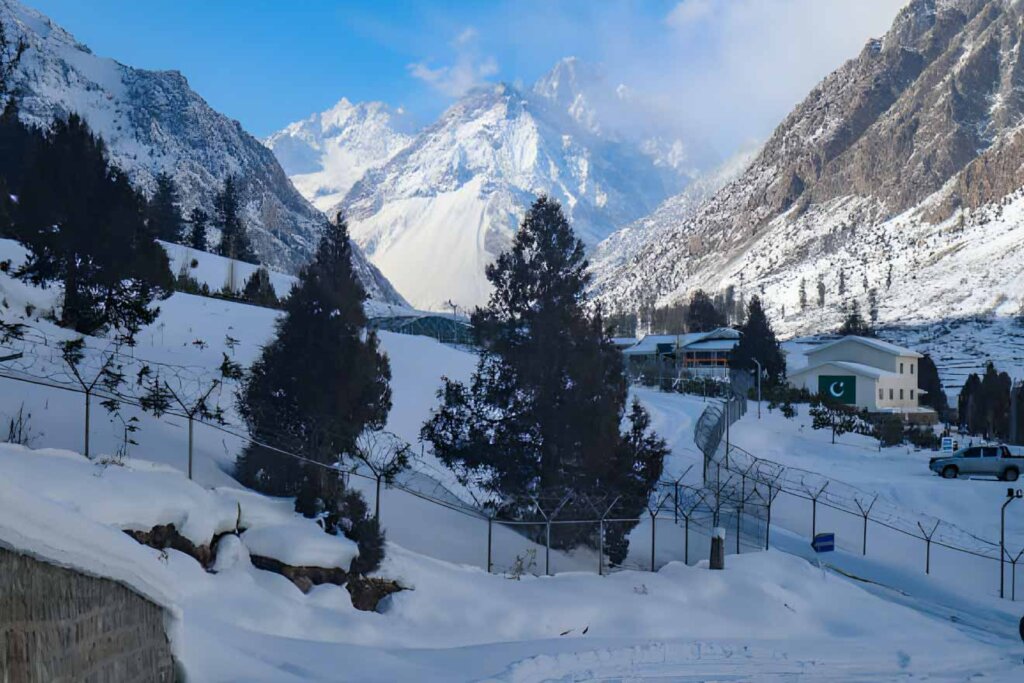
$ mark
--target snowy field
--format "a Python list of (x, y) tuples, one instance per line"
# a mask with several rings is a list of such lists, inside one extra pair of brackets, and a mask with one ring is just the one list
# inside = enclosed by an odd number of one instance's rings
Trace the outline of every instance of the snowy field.
[[(25, 547), (43, 557), (110, 573), (173, 608), (173, 644), (191, 678), (203, 681), (290, 681), (635, 680), (854, 680), (920, 677), (932, 680), (964, 680), (980, 672), (990, 680), (1012, 680), (1017, 662), (1006, 639), (973, 637), (949, 620), (888, 600), (789, 554), (770, 552), (731, 557), (724, 573), (673, 563), (656, 573), (625, 571), (607, 577), (571, 572), (552, 577), (515, 580), (420, 555), (392, 543), (382, 573), (410, 589), (392, 596), (382, 614), (355, 611), (344, 588), (321, 585), (305, 595), (283, 577), (253, 568), (250, 551), (305, 562), (334, 561), (351, 550), (342, 540), (300, 530), (313, 525), (270, 498), (231, 489), (205, 490), (171, 469), (134, 460), (127, 466), (103, 466), (71, 453), (1, 446), (0, 463), (6, 475), (0, 487), (0, 542)], [(158, 521), (182, 524), (195, 541), (209, 541), (213, 534), (239, 522), (250, 530), (221, 540), (214, 572), (205, 572), (193, 558), (173, 550), (163, 553), (136, 544), (116, 529)]]
[[(91, 433), (93, 460), (82, 458), (83, 403), (81, 395), (1, 378), (0, 416), (30, 413), (30, 448), (0, 444), (0, 542), (122, 581), (170, 608), (174, 647), (194, 681), (727, 680), (963, 680), (980, 673), (987, 680), (1013, 680), (1020, 672), (1012, 603), (968, 594), (921, 574), (838, 551), (826, 572), (810, 563), (802, 530), (779, 519), (771, 551), (729, 557), (727, 571), (712, 574), (700, 560), (707, 556), (706, 538), (694, 528), (689, 567), (681, 563), (683, 531), (669, 519), (658, 519), (656, 572), (626, 570), (599, 577), (593, 551), (552, 552), (552, 577), (507, 578), (516, 558), (536, 557), (532, 572), (543, 573), (543, 549), (500, 524), (493, 528), (493, 574), (486, 573), (487, 523), (396, 489), (385, 489), (380, 506), (390, 548), (380, 574), (411, 589), (390, 597), (381, 614), (356, 611), (343, 587), (321, 586), (305, 595), (281, 576), (253, 568), (250, 552), (294, 563), (342, 565), (355, 552), (350, 542), (328, 536), (291, 511), (291, 503), (243, 490), (229, 475), (243, 439), (203, 425), (196, 429), (195, 483), (185, 479), (186, 423), (181, 418), (139, 415), (141, 427), (123, 465), (102, 463), (120, 446), (122, 425), (94, 406)], [(937, 515), (940, 487), (963, 485), (979, 492), (990, 482), (944, 482), (901, 459), (922, 454), (875, 452), (848, 434), (836, 448), (775, 414), (755, 424), (749, 414), (733, 431), (735, 441), (762, 456), (845, 477)], [(131, 353), (138, 362), (165, 363), (214, 376), (224, 354), (247, 366), (271, 337), (277, 311), (177, 293), (162, 303), (160, 319), (142, 331)], [(444, 375), (466, 380), (475, 365), (475, 356), (424, 338), (382, 333), (381, 342), (393, 365), (393, 406), (387, 428), (414, 445)], [(664, 479), (696, 483), (702, 458), (693, 443), (693, 427), (708, 403), (697, 397), (634, 389), (672, 449)], [(45, 319), (56, 294), (25, 286), (0, 272), (4, 320), (25, 322), (51, 342), (72, 337)], [(163, 554), (135, 543), (121, 529), (143, 530), (171, 522), (196, 544), (241, 527), (245, 533), (221, 539), (214, 573), (176, 550)], [(417, 455), (415, 484), (467, 501), (472, 498), (426, 450)], [(627, 567), (643, 567), (650, 561), (650, 520), (633, 531)], [(36, 372), (55, 373), (58, 364), (50, 346), (22, 367)], [(239, 427), (233, 404), (234, 385), (227, 381), (218, 396), (232, 429)], [(983, 491), (971, 499), (948, 498), (965, 515), (986, 496)], [(916, 481), (911, 498), (889, 476)], [(5, 258), (18, 258), (18, 247), (2, 242)], [(861, 470), (871, 462), (886, 464), (875, 475)], [(370, 482), (353, 479), (371, 501)], [(105, 349), (105, 340), (89, 339), (90, 349)], [(875, 582), (849, 580), (838, 569)], [(212, 267), (205, 277), (213, 281), (222, 276)]]

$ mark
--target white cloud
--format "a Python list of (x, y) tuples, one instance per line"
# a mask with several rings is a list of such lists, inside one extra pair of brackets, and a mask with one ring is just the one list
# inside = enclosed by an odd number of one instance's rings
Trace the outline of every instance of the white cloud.
[(667, 16), (666, 21), (669, 25), (679, 27), (697, 23), (711, 16), (714, 11), (714, 5), (712, 0), (682, 0)]
[(455, 56), (452, 64), (430, 68), (425, 62), (410, 63), (407, 68), (412, 76), (426, 83), (439, 92), (449, 97), (460, 97), (473, 88), (485, 83), (499, 72), (497, 61), (491, 56), (481, 54), (479, 48), (479, 35), (475, 28), (467, 27), (451, 43)]

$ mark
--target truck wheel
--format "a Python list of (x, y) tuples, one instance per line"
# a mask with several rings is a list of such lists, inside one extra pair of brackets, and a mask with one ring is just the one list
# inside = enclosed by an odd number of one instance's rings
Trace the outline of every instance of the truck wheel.
[(1003, 480), (1009, 482), (1017, 481), (1019, 476), (1019, 471), (1015, 468), (1009, 468), (1003, 472)]
[(951, 465), (947, 465), (949, 466), (944, 467), (941, 473), (941, 476), (946, 479), (952, 479), (957, 478), (958, 474), (958, 467)]

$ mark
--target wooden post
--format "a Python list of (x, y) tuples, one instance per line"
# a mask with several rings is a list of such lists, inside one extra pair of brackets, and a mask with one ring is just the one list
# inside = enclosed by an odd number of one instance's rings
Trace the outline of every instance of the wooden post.
[(709, 565), (711, 570), (720, 570), (724, 569), (725, 559), (725, 529), (717, 526), (713, 531), (712, 535), (710, 563)]

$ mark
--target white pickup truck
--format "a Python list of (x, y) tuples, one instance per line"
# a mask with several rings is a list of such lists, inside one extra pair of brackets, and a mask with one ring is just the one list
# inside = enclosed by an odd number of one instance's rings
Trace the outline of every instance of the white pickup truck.
[(993, 476), (1005, 481), (1016, 481), (1024, 469), (1024, 457), (1016, 455), (1005, 445), (983, 445), (967, 447), (946, 456), (932, 457), (929, 462), (929, 468), (944, 478), (951, 479), (961, 476)]

